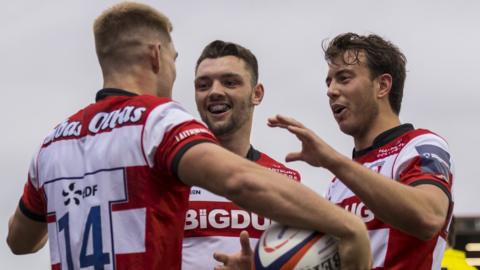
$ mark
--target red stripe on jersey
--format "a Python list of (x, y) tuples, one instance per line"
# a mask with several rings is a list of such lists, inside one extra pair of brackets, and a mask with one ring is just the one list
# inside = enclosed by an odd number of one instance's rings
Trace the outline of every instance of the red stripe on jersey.
[[(431, 241), (433, 240), (425, 241), (421, 240), (392, 228), (389, 236), (388, 243), (390, 251), (402, 246), (407, 246), (411, 248), (401, 248), (401, 253), (397, 252), (387, 252), (384, 267), (377, 269), (402, 270), (408, 269), (423, 270), (432, 269), (433, 255), (433, 251), (438, 241)], [(438, 237), (434, 237), (435, 240)]]
[(38, 189), (36, 189), (33, 185), (30, 180), (30, 177), (28, 177), (28, 180), (24, 187), (24, 191), (23, 195), (21, 199), (24, 206), (26, 208), (31, 212), (36, 215), (40, 216), (44, 216), (46, 211), (46, 205), (45, 198), (42, 191), (43, 190), (42, 188)]
[(55, 213), (51, 213), (53, 214), (48, 214), (47, 217), (47, 223), (54, 223), (58, 220), (56, 220), (56, 216)]

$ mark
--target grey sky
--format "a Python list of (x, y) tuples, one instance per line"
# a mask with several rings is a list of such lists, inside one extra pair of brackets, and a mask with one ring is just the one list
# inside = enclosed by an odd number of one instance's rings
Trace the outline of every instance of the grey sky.
[[(296, 151), (300, 146), (295, 137), (282, 130), (269, 129), (265, 124), (267, 117), (277, 113), (293, 116), (314, 130), (325, 140), (346, 155), (351, 155), (352, 140), (340, 132), (329, 110), (324, 80), (327, 69), (321, 47), (322, 41), (343, 32), (376, 33), (396, 43), (407, 56), (407, 77), (401, 120), (434, 131), (448, 140), (456, 164), (455, 195), (455, 214), (460, 215), (480, 215), (480, 204), (475, 200), (480, 189), (480, 182), (476, 178), (476, 156), (480, 149), (478, 141), (480, 109), (478, 103), (480, 92), (479, 16), (480, 2), (475, 0), (440, 1), (315, 1), (249, 1), (192, 0), (188, 1), (143, 1), (165, 12), (174, 24), (173, 40), (179, 53), (174, 98), (197, 116), (193, 95), (193, 81), (195, 61), (204, 46), (215, 38), (239, 43), (251, 49), (258, 57), (260, 68), (260, 79), (265, 85), (266, 93), (264, 101), (256, 110), (252, 140), (254, 146), (281, 161), (289, 151)], [(17, 205), (26, 177), (29, 162), (35, 148), (56, 124), (94, 99), (95, 92), (101, 88), (102, 80), (94, 49), (92, 26), (94, 18), (116, 1), (73, 0), (69, 1), (2, 1), (0, 16), (1, 47), (0, 54), (0, 86), (3, 95), (0, 110), (3, 129), (0, 145), (1, 178), (4, 186), (0, 191), (0, 238), (5, 239), (8, 218)], [(2, 239), (0, 244), (0, 260), (4, 269), (47, 269), (49, 264), (48, 249), (44, 249), (40, 254), (22, 257), (12, 255)], [(288, 165), (302, 172), (304, 183), (322, 194), (332, 176), (327, 171), (296, 162)]]

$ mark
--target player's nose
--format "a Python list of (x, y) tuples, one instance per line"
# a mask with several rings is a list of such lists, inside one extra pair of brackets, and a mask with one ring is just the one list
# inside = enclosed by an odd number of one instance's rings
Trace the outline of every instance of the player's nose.
[(332, 100), (335, 100), (340, 94), (340, 92), (337, 86), (332, 82), (328, 87), (326, 95)]
[(209, 93), (209, 96), (224, 96), (225, 94), (223, 85), (218, 81), (214, 81), (212, 85), (211, 89)]

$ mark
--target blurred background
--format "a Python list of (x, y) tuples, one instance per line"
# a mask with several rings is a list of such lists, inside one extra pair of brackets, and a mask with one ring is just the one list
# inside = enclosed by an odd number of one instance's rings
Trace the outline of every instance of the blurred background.
[[(471, 264), (480, 266), (480, 205), (478, 198), (480, 183), (476, 178), (477, 164), (476, 154), (480, 152), (479, 140), (480, 92), (480, 55), (478, 51), (480, 40), (480, 2), (475, 0), (382, 1), (378, 0), (352, 1), (276, 1), (272, 0), (256, 1), (184, 0), (172, 1), (141, 1), (151, 5), (168, 14), (174, 25), (173, 38), (179, 54), (177, 61), (177, 78), (174, 89), (174, 97), (196, 116), (193, 82), (195, 62), (204, 46), (216, 38), (236, 42), (252, 50), (259, 60), (260, 80), (264, 83), (266, 92), (263, 103), (256, 109), (252, 140), (254, 146), (278, 160), (283, 160), (288, 152), (297, 150), (300, 146), (296, 139), (285, 131), (267, 128), (265, 119), (277, 113), (293, 116), (318, 133), (322, 138), (347, 156), (351, 155), (353, 144), (350, 138), (340, 132), (331, 114), (326, 93), (325, 78), (327, 67), (323, 57), (322, 42), (344, 32), (375, 33), (397, 44), (408, 58), (406, 83), (401, 115), (402, 122), (411, 122), (417, 127), (428, 128), (447, 139), (455, 162), (456, 175), (453, 192), (455, 201), (454, 213), (457, 218), (456, 248), (466, 250)], [(67, 1), (54, 0), (34, 1), (2, 1), (0, 12), (0, 76), (2, 129), (0, 143), (0, 175), (3, 185), (0, 191), (0, 259), (3, 269), (49, 269), (48, 247), (35, 255), (13, 256), (5, 243), (8, 219), (17, 205), (24, 185), (31, 156), (44, 137), (58, 122), (94, 100), (94, 95), (102, 86), (101, 72), (95, 54), (92, 29), (93, 20), (105, 9), (118, 1), (73, 0)], [(330, 172), (296, 162), (288, 165), (301, 172), (304, 184), (323, 194), (332, 176)]]

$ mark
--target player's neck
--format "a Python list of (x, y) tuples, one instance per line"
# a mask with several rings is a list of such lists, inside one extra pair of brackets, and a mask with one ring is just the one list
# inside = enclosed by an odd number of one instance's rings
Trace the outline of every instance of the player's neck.
[(370, 126), (366, 128), (364, 132), (355, 136), (354, 137), (354, 142), (356, 151), (368, 148), (368, 147), (372, 146), (373, 142), (377, 136), (386, 131), (393, 128), (398, 126), (401, 124), (400, 120), (398, 116), (394, 114), (384, 114), (380, 113), (377, 117), (376, 120), (372, 121)]
[(128, 74), (122, 73), (111, 73), (106, 76), (104, 74), (104, 83), (103, 88), (116, 88), (121, 89), (140, 95), (157, 95), (156, 91), (155, 93), (156, 86), (154, 81), (149, 79), (144, 76), (138, 76), (132, 73)]
[(222, 136), (218, 136), (220, 143), (223, 147), (236, 154), (245, 158), (250, 148), (250, 140), (251, 126), (245, 125), (244, 127), (231, 134), (227, 134)]

